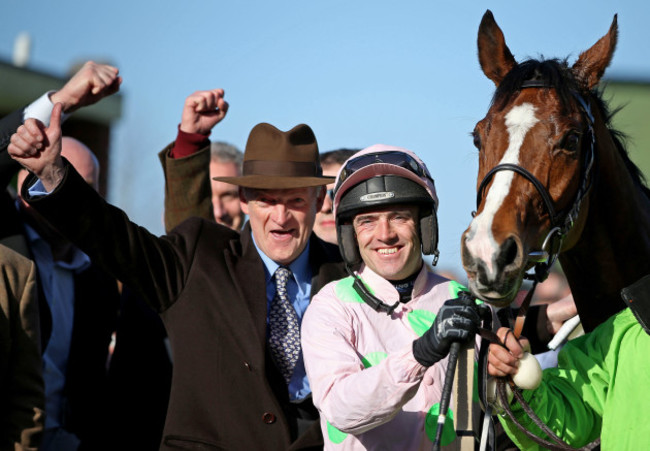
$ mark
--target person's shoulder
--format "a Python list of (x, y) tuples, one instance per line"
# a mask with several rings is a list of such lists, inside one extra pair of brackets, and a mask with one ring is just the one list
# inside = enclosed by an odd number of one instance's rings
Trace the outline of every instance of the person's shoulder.
[(177, 242), (181, 241), (189, 243), (192, 242), (201, 243), (210, 242), (204, 246), (214, 249), (226, 247), (231, 245), (232, 241), (239, 241), (241, 236), (240, 233), (213, 221), (198, 217), (190, 217), (178, 225), (167, 234), (167, 238)]
[(616, 330), (626, 330), (636, 326), (640, 324), (634, 312), (628, 307), (619, 312), (612, 316), (599, 327), (607, 328), (608, 323)]
[(10, 291), (17, 293), (22, 292), (24, 288), (35, 274), (35, 267), (33, 261), (8, 247), (0, 244), (0, 276), (3, 280), (3, 290), (9, 290), (2, 293), (2, 296), (7, 297), (7, 292)]
[(458, 298), (460, 291), (468, 291), (466, 287), (454, 280), (452, 280), (429, 269), (426, 269), (424, 281), (421, 274), (417, 279), (414, 289), (414, 293), (421, 302), (429, 303), (432, 302), (435, 308), (439, 308), (445, 301)]
[(318, 321), (324, 317), (349, 317), (350, 313), (348, 310), (356, 308), (356, 305), (364, 302), (352, 287), (353, 281), (352, 277), (346, 277), (341, 279), (329, 282), (314, 295), (310, 302), (305, 314), (305, 319), (309, 315), (312, 321)]
[(335, 299), (334, 290), (338, 280), (334, 280), (327, 283), (311, 298), (310, 302), (310, 306), (324, 303), (326, 304), (330, 302)]
[(240, 233), (230, 228), (217, 223), (211, 220), (199, 217), (190, 217), (181, 222), (180, 224), (170, 231), (170, 234), (174, 233), (178, 234), (197, 233), (208, 233), (220, 235), (227, 239), (231, 239), (235, 237), (239, 237)]
[(467, 288), (460, 283), (448, 277), (444, 274), (440, 274), (432, 269), (427, 267), (424, 272), (426, 276), (426, 283), (429, 288), (437, 287), (439, 289), (447, 289), (452, 296), (456, 297), (459, 291), (467, 291)]
[(29, 270), (32, 265), (32, 261), (28, 258), (8, 247), (4, 245), (0, 244), (0, 267), (3, 273), (20, 271), (21, 270)]
[(333, 297), (341, 304), (345, 304), (354, 305), (358, 304), (363, 305), (365, 302), (355, 287), (355, 278), (351, 276), (348, 276), (332, 282), (328, 286), (330, 289)]

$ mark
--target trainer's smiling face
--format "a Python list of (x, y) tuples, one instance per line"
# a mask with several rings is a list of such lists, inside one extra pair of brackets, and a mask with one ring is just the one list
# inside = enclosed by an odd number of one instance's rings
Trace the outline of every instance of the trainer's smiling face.
[(421, 246), (417, 227), (418, 213), (418, 207), (409, 205), (393, 205), (357, 214), (354, 218), (353, 225), (357, 240), (361, 257), (366, 265), (376, 273), (387, 280), (396, 281), (405, 279), (421, 269), (422, 263)]
[(302, 252), (306, 246), (313, 228), (316, 213), (322, 206), (325, 191), (319, 187), (271, 190), (253, 189), (240, 189), (240, 197), (242, 204), (242, 210), (248, 215), (255, 243), (263, 253), (280, 265), (287, 265), (294, 261)]

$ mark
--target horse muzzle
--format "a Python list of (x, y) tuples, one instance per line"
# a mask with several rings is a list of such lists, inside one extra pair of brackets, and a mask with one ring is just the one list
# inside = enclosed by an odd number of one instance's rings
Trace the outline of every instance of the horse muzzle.
[(514, 235), (507, 237), (500, 245), (492, 246), (470, 239), (465, 231), (462, 240), (462, 259), (464, 268), (468, 276), (468, 287), (475, 296), (496, 307), (503, 307), (509, 305), (515, 298), (521, 285), (528, 263), (528, 257), (525, 253), (520, 240)]

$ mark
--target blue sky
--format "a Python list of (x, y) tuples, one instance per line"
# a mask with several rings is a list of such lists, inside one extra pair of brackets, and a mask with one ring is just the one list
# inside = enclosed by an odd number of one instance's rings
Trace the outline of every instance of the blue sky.
[[(243, 149), (250, 128), (264, 121), (286, 130), (302, 122), (314, 128), (321, 151), (342, 147), (365, 147), (378, 142), (410, 148), (423, 158), (435, 178), (440, 200), (440, 267), (460, 272), (460, 235), (470, 221), (475, 202), (476, 154), (469, 133), (486, 112), (494, 87), (478, 67), (476, 41), (478, 26), (486, 9), (491, 9), (515, 57), (569, 57), (570, 62), (607, 32), (614, 14), (618, 13), (619, 43), (606, 77), (650, 80), (650, 3), (642, 1), (550, 0), (541, 3), (524, 1), (385, 1), (381, 0), (283, 1), (221, 1), (217, 0), (143, 1), (3, 0), (4, 21), (0, 31), (0, 57), (10, 60), (16, 35), (28, 31), (33, 43), (30, 67), (64, 76), (71, 65), (88, 59), (110, 62), (121, 69), (124, 113), (112, 134), (111, 187), (108, 200), (126, 210), (132, 219), (157, 234), (162, 234), (163, 179), (156, 153), (174, 139), (185, 97), (197, 89), (224, 88), (231, 107), (227, 118), (214, 130), (212, 138), (231, 142)], [(0, 92), (12, 87), (0, 85)]]

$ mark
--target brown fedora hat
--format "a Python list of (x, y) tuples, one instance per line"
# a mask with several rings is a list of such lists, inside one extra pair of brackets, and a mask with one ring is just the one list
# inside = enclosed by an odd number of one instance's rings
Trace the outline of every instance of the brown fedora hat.
[(318, 146), (315, 136), (311, 128), (304, 124), (300, 124), (288, 131), (284, 132), (267, 123), (260, 123), (251, 130), (246, 145), (243, 162), (242, 175), (237, 177), (213, 177), (214, 180), (233, 184), (244, 187), (262, 189), (287, 189), (326, 185), (334, 182), (334, 177), (322, 177)]

